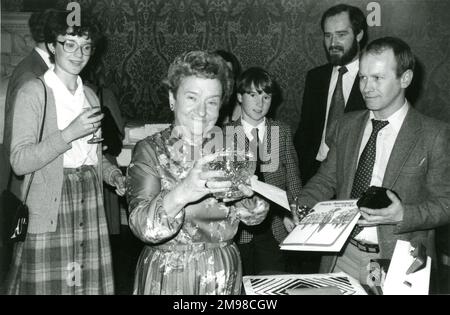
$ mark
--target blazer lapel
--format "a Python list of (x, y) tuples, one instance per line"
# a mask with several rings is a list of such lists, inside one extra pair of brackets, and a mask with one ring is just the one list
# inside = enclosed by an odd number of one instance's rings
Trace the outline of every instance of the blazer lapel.
[(351, 127), (347, 135), (344, 135), (347, 137), (346, 142), (344, 158), (345, 158), (344, 165), (343, 188), (344, 186), (343, 196), (347, 196), (344, 198), (349, 198), (350, 196), (354, 178), (358, 162), (360, 148), (362, 139), (367, 122), (369, 118), (369, 111), (366, 111)]
[(31, 61), (31, 66), (33, 67), (33, 71), (35, 74), (39, 74), (39, 77), (42, 73), (43, 74), (48, 70), (48, 66), (47, 65), (38, 52), (34, 49), (32, 50)]
[[(383, 187), (390, 189), (392, 189), (400, 175), (400, 172), (415, 146), (421, 129), (421, 120), (416, 111), (411, 107), (410, 107), (394, 144), (386, 169), (383, 181)], [(391, 256), (394, 250), (397, 239), (386, 236), (394, 234), (394, 225), (379, 225), (377, 228), (380, 247), (380, 254), (383, 259)], [(403, 239), (401, 235), (398, 238)]]
[[(56, 105), (54, 99), (54, 95), (52, 89), (48, 87), (46, 81), (45, 83), (44, 75), (39, 76), (39, 77), (45, 84), (45, 89), (47, 94), (46, 115), (44, 131), (44, 133), (46, 129), (50, 133), (52, 133), (58, 130), (57, 121), (57, 114)], [(42, 95), (46, 92), (42, 91)], [(42, 86), (40, 82), (39, 81), (39, 85)], [(45, 133), (44, 136), (45, 138)]]
[(272, 141), (271, 129), (273, 125), (270, 119), (266, 119), (266, 125), (265, 127), (266, 129), (262, 144), (263, 144), (263, 149), (264, 153), (272, 154), (271, 153), (271, 145), (272, 147), (271, 139)]
[(385, 174), (383, 181), (383, 186), (387, 188), (392, 188), (399, 176), (400, 171), (410, 155), (417, 142), (418, 134), (421, 129), (421, 122), (420, 118), (412, 107), (410, 107), (402, 126), (399, 132), (389, 159)]
[(358, 76), (354, 79), (354, 83), (348, 99), (347, 104), (344, 111), (347, 112), (364, 109), (366, 109), (364, 100), (363, 100), (359, 87), (359, 81)]
[[(278, 159), (278, 165), (280, 162), (279, 160), (281, 155), (279, 142), (280, 140), (280, 127), (278, 124), (274, 124), (270, 119), (266, 119), (266, 130), (263, 142), (261, 153), (265, 170), (265, 174), (273, 173), (277, 170), (276, 165), (272, 164), (273, 161)], [(278, 157), (274, 158), (272, 154), (278, 154)]]
[[(246, 135), (245, 134), (242, 124), (241, 118), (240, 118), (235, 121), (231, 123), (227, 126), (224, 128), (227, 128), (232, 125), (233, 129), (231, 133), (232, 137), (232, 146), (234, 150), (243, 151), (248, 152), (249, 148), (249, 141)], [(227, 130), (226, 132), (227, 135), (229, 134)]]
[(320, 79), (320, 89), (318, 92), (318, 96), (320, 100), (318, 104), (320, 110), (318, 114), (321, 120), (322, 125), (321, 129), (322, 131), (325, 123), (325, 117), (327, 109), (328, 96), (329, 86), (330, 84), (333, 67), (330, 63), (326, 68), (323, 73), (323, 75)]
[(86, 86), (84, 89), (84, 93), (87, 100), (91, 105), (93, 107), (98, 107), (100, 106), (99, 101), (96, 94), (89, 88)]

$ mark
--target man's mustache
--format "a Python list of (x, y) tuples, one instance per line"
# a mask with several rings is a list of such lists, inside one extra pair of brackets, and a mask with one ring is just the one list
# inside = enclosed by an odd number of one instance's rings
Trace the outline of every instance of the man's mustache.
[(344, 49), (344, 48), (340, 46), (330, 46), (329, 51), (330, 52), (332, 52), (334, 50), (342, 51), (343, 53)]

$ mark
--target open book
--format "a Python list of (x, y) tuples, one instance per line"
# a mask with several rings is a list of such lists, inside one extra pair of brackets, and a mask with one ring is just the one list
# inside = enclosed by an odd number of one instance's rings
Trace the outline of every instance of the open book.
[(314, 211), (310, 213), (302, 219), (300, 223), (286, 238), (279, 247), (283, 250), (312, 251), (339, 252), (343, 246), (360, 217), (360, 213), (356, 204), (357, 200), (337, 200), (333, 201), (320, 202), (313, 207)]

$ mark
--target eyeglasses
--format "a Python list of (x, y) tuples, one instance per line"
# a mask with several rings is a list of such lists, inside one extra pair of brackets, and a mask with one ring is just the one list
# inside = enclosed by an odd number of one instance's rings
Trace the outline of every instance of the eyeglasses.
[(81, 51), (83, 55), (88, 56), (92, 55), (94, 53), (95, 47), (91, 44), (80, 45), (74, 41), (70, 40), (65, 40), (67, 41), (56, 41), (63, 46), (64, 51), (68, 53), (72, 53), (76, 51), (81, 47)]

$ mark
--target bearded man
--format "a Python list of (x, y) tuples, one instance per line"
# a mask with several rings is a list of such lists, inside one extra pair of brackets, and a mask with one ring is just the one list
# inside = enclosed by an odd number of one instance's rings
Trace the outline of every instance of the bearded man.
[(359, 89), (359, 56), (366, 40), (367, 26), (365, 16), (359, 8), (343, 4), (339, 4), (328, 9), (323, 15), (321, 21), (321, 26), (323, 33), (323, 41), (328, 63), (308, 71), (305, 82), (300, 122), (296, 133), (294, 142), (299, 159), (300, 172), (302, 181), (305, 185), (317, 171), (321, 163), (327, 156), (329, 148), (329, 142), (327, 138), (332, 134), (336, 121), (346, 112), (365, 109), (365, 105)]

